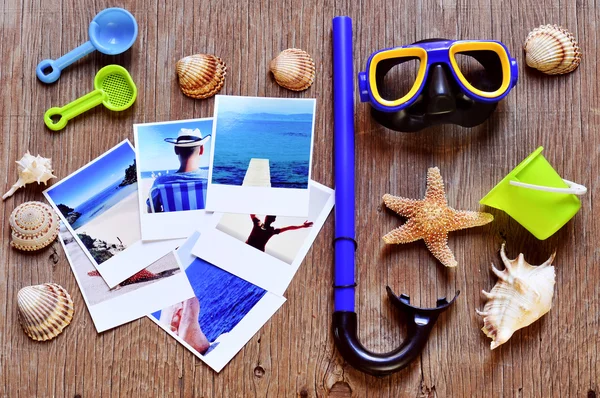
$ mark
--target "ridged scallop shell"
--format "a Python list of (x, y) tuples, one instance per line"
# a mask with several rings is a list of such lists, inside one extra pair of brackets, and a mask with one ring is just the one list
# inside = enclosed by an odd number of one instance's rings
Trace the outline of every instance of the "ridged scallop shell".
[(543, 25), (530, 32), (525, 41), (524, 48), (526, 55), (526, 61), (527, 65), (549, 75), (563, 74), (568, 73), (574, 70), (579, 66), (582, 55), (579, 45), (572, 33), (562, 27), (555, 25)]
[(555, 267), (551, 265), (555, 257), (556, 252), (545, 262), (539, 266), (532, 266), (525, 261), (523, 254), (519, 254), (518, 259), (510, 260), (506, 257), (504, 243), (500, 252), (506, 270), (500, 271), (492, 264), (492, 270), (499, 280), (490, 292), (481, 291), (488, 299), (482, 311), (476, 310), (479, 315), (483, 316), (484, 325), (482, 329), (486, 336), (492, 338), (491, 349), (495, 348), (509, 340), (515, 331), (531, 324), (545, 314), (551, 309), (555, 280)]
[(25, 333), (34, 340), (39, 341), (44, 341), (49, 340), (59, 335), (65, 327), (69, 325), (73, 317), (74, 311), (73, 302), (69, 294), (64, 288), (57, 284), (51, 283), (44, 283), (46, 284), (24, 287), (18, 293), (18, 319)]
[(218, 93), (224, 85), (224, 81), (226, 74), (226, 65), (222, 59), (213, 55), (201, 54), (195, 54), (180, 59), (176, 64), (176, 69), (179, 80), (179, 84), (182, 92), (186, 95), (193, 98), (200, 99), (208, 98)]
[(41, 202), (25, 202), (14, 209), (10, 216), (9, 223), (12, 230), (12, 237), (11, 246), (19, 250), (26, 251), (33, 251), (41, 249), (49, 245), (57, 238), (60, 226), (58, 216), (50, 206)]
[(315, 76), (315, 63), (309, 54), (301, 49), (291, 48), (283, 51), (275, 58), (270, 62), (269, 67), (270, 71), (272, 72), (277, 83), (284, 88), (295, 91), (300, 91), (308, 89), (313, 83)]

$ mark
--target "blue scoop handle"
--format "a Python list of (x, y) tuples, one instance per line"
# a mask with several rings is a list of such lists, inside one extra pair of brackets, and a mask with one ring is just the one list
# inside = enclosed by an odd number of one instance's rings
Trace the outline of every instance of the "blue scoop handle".
[(45, 83), (52, 83), (58, 80), (63, 69), (72, 64), (81, 58), (91, 53), (97, 49), (90, 40), (73, 50), (56, 60), (47, 59), (40, 62), (36, 69), (36, 74), (39, 80)]

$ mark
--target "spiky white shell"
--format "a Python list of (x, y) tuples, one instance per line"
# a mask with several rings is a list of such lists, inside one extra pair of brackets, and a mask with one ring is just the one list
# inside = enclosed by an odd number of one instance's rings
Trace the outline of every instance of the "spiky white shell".
[(59, 335), (65, 327), (69, 325), (73, 317), (74, 311), (73, 302), (69, 294), (64, 288), (57, 284), (53, 283), (44, 283), (46, 284), (24, 287), (18, 293), (18, 319), (25, 333), (34, 340), (39, 341), (44, 341), (49, 340)]
[(549, 75), (565, 74), (574, 70), (579, 66), (582, 57), (582, 53), (577, 41), (572, 33), (560, 26), (554, 25), (543, 25), (530, 32), (525, 41), (524, 48), (526, 55), (526, 61), (527, 65)]
[(490, 292), (481, 291), (488, 299), (482, 311), (476, 310), (479, 315), (483, 316), (484, 325), (482, 329), (486, 336), (492, 338), (491, 349), (495, 348), (509, 340), (515, 331), (531, 324), (545, 314), (551, 309), (555, 280), (555, 269), (551, 264), (555, 257), (555, 253), (545, 262), (538, 266), (532, 266), (525, 261), (522, 253), (516, 259), (511, 260), (506, 257), (504, 243), (500, 252), (506, 270), (500, 271), (492, 264), (492, 270), (499, 279)]
[(51, 158), (45, 158), (39, 155), (35, 156), (31, 155), (28, 150), (21, 159), (17, 161), (19, 178), (17, 182), (13, 186), (2, 198), (5, 199), (12, 195), (16, 190), (30, 183), (37, 182), (46, 184), (49, 179), (57, 177), (51, 173), (53, 173)]

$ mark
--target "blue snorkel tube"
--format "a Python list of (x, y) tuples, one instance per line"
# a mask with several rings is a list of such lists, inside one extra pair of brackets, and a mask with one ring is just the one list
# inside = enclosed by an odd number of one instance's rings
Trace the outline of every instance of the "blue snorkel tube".
[(378, 354), (368, 350), (359, 342), (357, 334), (357, 315), (355, 311), (355, 252), (356, 248), (354, 215), (355, 211), (355, 200), (354, 183), (355, 177), (354, 142), (354, 86), (352, 47), (352, 21), (347, 15), (333, 18), (334, 147), (335, 187), (335, 236), (334, 309), (332, 325), (336, 346), (344, 359), (353, 367), (363, 372), (377, 376), (384, 376), (401, 370), (419, 356), (439, 315), (453, 303), (456, 297), (449, 302), (445, 298), (437, 299), (436, 308), (422, 309), (410, 305), (410, 298), (406, 295), (396, 296), (391, 289), (387, 287), (388, 296), (392, 303), (407, 320), (407, 335), (400, 347), (388, 353)]

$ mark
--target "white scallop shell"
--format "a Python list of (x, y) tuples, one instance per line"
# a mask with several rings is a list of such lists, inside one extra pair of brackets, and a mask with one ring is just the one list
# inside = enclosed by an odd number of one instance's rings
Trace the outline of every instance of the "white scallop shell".
[(582, 53), (577, 41), (572, 33), (562, 27), (555, 25), (543, 25), (530, 32), (526, 39), (524, 46), (526, 54), (526, 61), (527, 65), (544, 73), (552, 75), (569, 73), (577, 68), (581, 62)]
[(49, 340), (59, 335), (65, 327), (69, 325), (73, 317), (74, 311), (73, 302), (69, 294), (64, 288), (57, 284), (51, 283), (44, 283), (46, 284), (24, 287), (18, 293), (18, 319), (25, 333), (34, 340), (39, 341), (44, 341)]
[(492, 270), (499, 280), (490, 292), (481, 291), (488, 299), (482, 311), (476, 310), (479, 315), (484, 316), (484, 326), (482, 330), (488, 337), (492, 338), (491, 349), (495, 348), (509, 340), (515, 331), (531, 324), (545, 314), (551, 309), (555, 280), (555, 267), (551, 265), (555, 257), (556, 252), (545, 262), (539, 266), (532, 266), (525, 261), (523, 254), (519, 254), (518, 259), (510, 260), (506, 257), (504, 244), (502, 244), (500, 253), (506, 269), (501, 272), (492, 265)]
[(18, 180), (2, 198), (4, 200), (13, 194), (18, 189), (25, 186), (27, 184), (35, 182), (46, 184), (49, 179), (57, 177), (52, 174), (53, 170), (52, 168), (51, 159), (42, 157), (39, 154), (35, 157), (28, 151), (21, 159), (17, 161), (19, 178)]
[(14, 209), (10, 216), (9, 223), (12, 230), (11, 238), (12, 236), (11, 246), (19, 250), (28, 251), (33, 251), (41, 249), (52, 243), (58, 235), (60, 225), (58, 216), (50, 206), (41, 202), (25, 202)]

